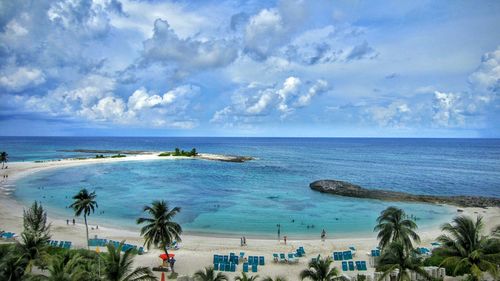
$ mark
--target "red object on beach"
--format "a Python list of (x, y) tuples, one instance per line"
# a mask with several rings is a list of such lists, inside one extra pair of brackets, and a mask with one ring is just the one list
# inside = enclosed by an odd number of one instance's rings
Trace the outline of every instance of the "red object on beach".
[(167, 257), (167, 254), (164, 253), (158, 256), (163, 260), (166, 260), (175, 256), (175, 254), (171, 253), (170, 252)]
[(165, 276), (164, 272), (162, 272), (161, 277), (161, 281), (165, 281)]

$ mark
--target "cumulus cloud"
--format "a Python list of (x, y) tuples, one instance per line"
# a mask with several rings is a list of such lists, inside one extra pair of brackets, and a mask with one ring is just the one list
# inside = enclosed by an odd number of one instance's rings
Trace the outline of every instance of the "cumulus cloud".
[(238, 53), (236, 43), (223, 39), (207, 40), (203, 41), (192, 38), (181, 39), (170, 26), (166, 20), (157, 19), (154, 24), (154, 33), (152, 37), (144, 42), (143, 61), (148, 64), (159, 62), (166, 64), (173, 64), (182, 71), (195, 71), (201, 69), (215, 68), (225, 66), (234, 61)]
[(29, 87), (35, 86), (41, 84), (45, 82), (45, 78), (43, 73), (41, 70), (34, 68), (19, 67), (12, 72), (4, 75), (0, 76), (0, 86), (1, 86), (13, 91), (20, 91), (25, 89)]
[(233, 97), (233, 104), (215, 112), (211, 120), (212, 123), (225, 123), (248, 122), (261, 117), (271, 116), (277, 113), (283, 119), (290, 115), (298, 109), (309, 105), (313, 97), (328, 90), (328, 83), (324, 80), (320, 79), (311, 83), (304, 83), (297, 77), (292, 76), (287, 78), (280, 86), (264, 87), (255, 83), (251, 83), (246, 87), (239, 90)]

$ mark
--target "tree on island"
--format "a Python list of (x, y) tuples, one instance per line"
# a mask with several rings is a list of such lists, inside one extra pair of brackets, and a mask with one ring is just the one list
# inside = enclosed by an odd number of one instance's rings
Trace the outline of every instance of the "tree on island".
[(180, 149), (179, 148), (175, 148), (174, 156), (180, 156), (181, 154)]
[(320, 258), (310, 262), (307, 269), (302, 270), (300, 274), (300, 280), (308, 279), (314, 281), (328, 281), (332, 280), (337, 279), (338, 274), (338, 270), (334, 267), (330, 267), (332, 262), (331, 258), (329, 257), (322, 259)]
[(5, 165), (8, 161), (8, 155), (5, 151), (1, 153), (0, 156), (0, 160), (2, 163), (2, 168), (3, 170)]
[(496, 279), (498, 274), (497, 265), (500, 261), (500, 239), (494, 237), (486, 237), (482, 235), (484, 225), (480, 215), (475, 221), (471, 218), (464, 216), (459, 216), (454, 218), (451, 224), (447, 223), (442, 226), (442, 231), (447, 233), (438, 237), (438, 241), (442, 242), (442, 247), (436, 250), (436, 254), (446, 257), (440, 265), (451, 266), (454, 270), (453, 275), (464, 273), (470, 274), (468, 280), (475, 281), (480, 280), (484, 272), (488, 272)]
[(79, 216), (83, 213), (86, 230), (87, 248), (89, 250), (89, 236), (87, 218), (91, 213), (94, 213), (95, 209), (99, 207), (95, 200), (96, 196), (95, 192), (89, 193), (87, 189), (83, 188), (73, 197), (74, 201), (70, 206), (75, 212), (75, 216)]
[(398, 281), (411, 281), (410, 271), (416, 272), (427, 280), (432, 280), (432, 278), (422, 267), (421, 259), (417, 255), (415, 252), (409, 253), (407, 251), (407, 247), (400, 241), (395, 241), (387, 245), (380, 258), (379, 265), (376, 271), (382, 271), (383, 273), (381, 277), (377, 280), (384, 280), (386, 276), (398, 269), (398, 273), (396, 279)]
[(152, 246), (161, 248), (168, 257), (168, 247), (172, 244), (174, 240), (181, 241), (180, 234), (182, 233), (182, 229), (180, 225), (172, 220), (179, 211), (180, 213), (180, 208), (176, 207), (169, 209), (168, 203), (163, 200), (156, 200), (152, 202), (151, 206), (144, 206), (143, 211), (149, 215), (148, 217), (142, 217), (137, 219), (137, 224), (145, 224), (141, 229), (141, 234), (145, 240), (145, 245), (148, 250)]
[(420, 242), (420, 238), (415, 231), (418, 227), (414, 221), (409, 219), (405, 219), (406, 216), (404, 210), (394, 207), (389, 207), (381, 212), (380, 216), (376, 219), (378, 224), (374, 227), (374, 231), (379, 231), (377, 238), (379, 239), (379, 246), (383, 249), (392, 242), (401, 242), (401, 243), (409, 253), (413, 248), (413, 242), (418, 243)]

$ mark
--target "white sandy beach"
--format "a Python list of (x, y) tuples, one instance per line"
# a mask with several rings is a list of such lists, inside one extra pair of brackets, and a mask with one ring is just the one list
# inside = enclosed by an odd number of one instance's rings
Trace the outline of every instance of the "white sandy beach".
[[(233, 251), (238, 254), (241, 250), (247, 255), (254, 255), (265, 256), (267, 265), (259, 267), (259, 276), (274, 276), (279, 275), (288, 277), (288, 280), (298, 280), (299, 272), (306, 267), (308, 261), (319, 254), (323, 256), (331, 255), (332, 251), (346, 250), (349, 245), (355, 245), (357, 249), (356, 260), (364, 260), (369, 261), (368, 252), (377, 245), (374, 233), (371, 238), (328, 239), (323, 242), (319, 239), (319, 232), (318, 239), (303, 240), (297, 241), (289, 240), (286, 245), (275, 240), (263, 239), (247, 239), (247, 246), (240, 247), (240, 238), (210, 237), (191, 235), (182, 235), (181, 249), (174, 251), (177, 260), (175, 268), (179, 275), (189, 275), (204, 267), (212, 264), (213, 254), (228, 254)], [(132, 161), (190, 159), (186, 157), (160, 157), (155, 154), (129, 156), (122, 158), (112, 158), (98, 159), (49, 161), (37, 163), (33, 162), (12, 162), (7, 164), (9, 168), (0, 170), (0, 176), (2, 181), (0, 185), (0, 229), (17, 233), (22, 232), (22, 211), (24, 207), (21, 203), (12, 198), (11, 194), (15, 187), (15, 181), (21, 178), (43, 170), (101, 163), (107, 163), (123, 161)], [(77, 218), (77, 225), (66, 225), (66, 218), (60, 218), (49, 212), (49, 220), (52, 225), (52, 236), (54, 240), (65, 240), (72, 241), (74, 246), (85, 248), (85, 228), (82, 223), (83, 219)], [(99, 225), (99, 230), (93, 230), (89, 228), (91, 237), (96, 235), (100, 238), (116, 240), (126, 240), (129, 244), (142, 245), (143, 241), (137, 231)], [(495, 225), (500, 224), (500, 208), (461, 208), (466, 215), (475, 216), (479, 214), (483, 216), (488, 233)], [(300, 259), (299, 264), (273, 264), (272, 259), (272, 252), (291, 252), (299, 246), (304, 246), (307, 256)], [(162, 252), (157, 249), (153, 249), (147, 253), (136, 257), (136, 265), (143, 265), (152, 267), (161, 264), (158, 255)], [(418, 232), (422, 239), (421, 246), (430, 247), (430, 243), (440, 234), (440, 230), (436, 228)], [(352, 271), (349, 275), (356, 275), (358, 271)], [(8, 179), (3, 179), (4, 174), (8, 174)], [(92, 226), (92, 215), (88, 222)], [(335, 266), (340, 267), (339, 262), (334, 262)], [(241, 272), (241, 264), (236, 273)], [(225, 273), (233, 277), (235, 273)], [(207, 154), (205, 160), (210, 158)]]

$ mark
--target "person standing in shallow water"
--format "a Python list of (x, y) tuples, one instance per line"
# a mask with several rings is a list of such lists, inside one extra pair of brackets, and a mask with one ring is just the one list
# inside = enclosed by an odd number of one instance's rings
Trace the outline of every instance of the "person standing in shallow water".
[(326, 235), (326, 231), (323, 229), (321, 233), (321, 240), (324, 241), (325, 241)]

